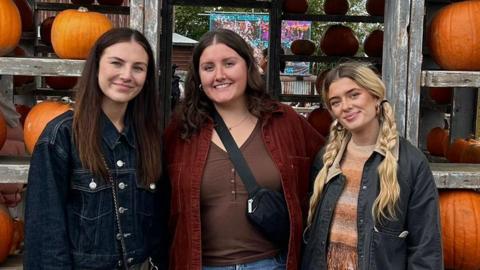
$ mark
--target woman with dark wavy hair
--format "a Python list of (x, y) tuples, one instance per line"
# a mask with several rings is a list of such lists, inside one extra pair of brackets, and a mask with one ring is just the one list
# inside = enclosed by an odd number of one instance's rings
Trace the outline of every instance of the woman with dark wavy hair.
[[(195, 49), (185, 88), (185, 99), (166, 131), (165, 137), (167, 170), (172, 190), (170, 226), (173, 237), (170, 256), (171, 269), (229, 269), (236, 266), (251, 269), (298, 269), (300, 258), (301, 234), (307, 206), (308, 173), (314, 153), (320, 148), (324, 140), (306, 121), (291, 108), (271, 99), (267, 93), (250, 46), (237, 34), (230, 30), (218, 29), (204, 34)], [(246, 217), (248, 193), (215, 129), (212, 117), (217, 112), (225, 123), (259, 186), (280, 192), (284, 195), (288, 209), (290, 229), (284, 244), (278, 244), (263, 234)]]
[(138, 31), (127, 28), (115, 28), (102, 35), (93, 46), (87, 59), (77, 89), (74, 110), (66, 112), (52, 120), (47, 126), (37, 142), (31, 159), (26, 200), (25, 269), (137, 269), (154, 263), (166, 269), (167, 253), (161, 244), (167, 242), (167, 226), (168, 188), (161, 187), (160, 176), (162, 171), (161, 152), (161, 129), (158, 120), (161, 116), (153, 52), (146, 38)]

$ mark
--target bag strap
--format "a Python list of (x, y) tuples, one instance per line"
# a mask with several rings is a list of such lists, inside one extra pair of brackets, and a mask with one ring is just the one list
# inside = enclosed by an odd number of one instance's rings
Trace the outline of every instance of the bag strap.
[(249, 167), (238, 147), (221, 116), (220, 116), (216, 110), (214, 113), (215, 128), (220, 138), (228, 153), (229, 157), (237, 171), (247, 190), (250, 196), (254, 196), (260, 188), (257, 184), (256, 180)]

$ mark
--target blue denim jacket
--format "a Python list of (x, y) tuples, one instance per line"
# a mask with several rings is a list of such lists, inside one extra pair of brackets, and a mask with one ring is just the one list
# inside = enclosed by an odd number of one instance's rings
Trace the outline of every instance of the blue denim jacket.
[[(26, 199), (25, 228), (25, 253), (24, 268), (29, 269), (111, 269), (120, 268), (121, 258), (118, 228), (116, 223), (111, 184), (106, 180), (95, 176), (88, 170), (82, 167), (77, 151), (72, 139), (72, 126), (73, 112), (69, 111), (63, 114), (50, 122), (40, 137), (35, 147), (30, 166)], [(155, 185), (143, 186), (136, 176), (136, 161), (135, 136), (132, 125), (126, 120), (125, 132), (119, 133), (109, 119), (102, 113), (101, 123), (103, 127), (102, 146), (105, 158), (113, 177), (117, 192), (121, 226), (124, 236), (129, 266), (139, 264), (155, 254), (155, 259), (165, 267), (167, 254), (166, 247), (168, 196), (162, 192), (169, 190), (159, 186), (159, 181)]]

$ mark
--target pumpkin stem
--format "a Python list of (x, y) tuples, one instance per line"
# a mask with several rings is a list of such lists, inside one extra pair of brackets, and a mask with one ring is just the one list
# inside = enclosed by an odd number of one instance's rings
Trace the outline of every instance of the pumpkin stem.
[(78, 9), (79, 12), (85, 12), (85, 13), (89, 11), (86, 7), (80, 6)]

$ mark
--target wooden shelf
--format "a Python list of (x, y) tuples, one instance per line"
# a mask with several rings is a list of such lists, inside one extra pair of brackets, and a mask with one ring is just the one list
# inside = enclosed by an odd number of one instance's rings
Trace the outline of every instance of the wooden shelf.
[(89, 11), (93, 11), (103, 13), (113, 14), (130, 15), (130, 6), (119, 6), (97, 5), (80, 5), (69, 3), (61, 3), (39, 2), (35, 2), (34, 9), (38, 10), (55, 11), (62, 11), (68, 9), (77, 9), (81, 6), (86, 7)]
[(443, 189), (452, 189), (456, 188), (469, 189), (480, 189), (480, 164), (463, 164), (441, 163), (431, 163), (430, 166), (432, 170), (435, 180), (437, 187)]
[(423, 70), (421, 74), (421, 86), (436, 87), (480, 87), (480, 71), (454, 71), (432, 70)]
[(332, 15), (310, 14), (304, 14), (286, 13), (281, 17), (283, 21), (284, 20), (308, 21), (332, 22), (337, 22), (341, 23), (348, 22), (352, 22), (375, 23), (384, 23), (384, 17), (380, 16), (360, 16), (354, 15), (356, 16), (344, 15)]
[(382, 59), (379, 57), (360, 57), (352, 56), (354, 57), (342, 56), (316, 56), (288, 55), (280, 55), (280, 59), (285, 61), (300, 62), (334, 62), (355, 61), (359, 61), (377, 63), (381, 63)]
[(0, 156), (0, 175), (2, 176), (0, 179), (0, 183), (27, 183), (27, 179), (29, 167), (29, 163), (30, 161), (29, 157), (12, 157)]
[(48, 58), (38, 58), (16, 57), (0, 57), (0, 74), (17, 75), (46, 76), (55, 76), (59, 75), (66, 76), (80, 76), (82, 71), (85, 60), (58, 59)]
[(206, 7), (208, 6), (215, 7), (221, 6), (225, 7), (254, 8), (261, 8), (268, 9), (272, 6), (271, 2), (267, 1), (245, 0), (231, 0), (227, 1), (221, 0), (193, 0), (195, 1), (189, 0), (171, 0), (171, 4), (174, 5), (203, 6)]

